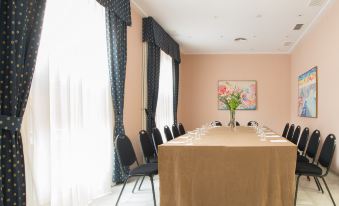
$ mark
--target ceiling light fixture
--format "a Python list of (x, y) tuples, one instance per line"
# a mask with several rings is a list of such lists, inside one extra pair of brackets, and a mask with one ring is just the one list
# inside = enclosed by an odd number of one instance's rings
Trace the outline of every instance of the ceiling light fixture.
[(303, 26), (305, 24), (296, 24), (293, 30), (300, 30)]

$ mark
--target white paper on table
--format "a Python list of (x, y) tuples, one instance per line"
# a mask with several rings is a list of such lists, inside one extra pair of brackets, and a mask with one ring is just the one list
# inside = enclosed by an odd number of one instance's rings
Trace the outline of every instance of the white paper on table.
[(280, 138), (282, 136), (278, 135), (274, 134), (276, 135), (266, 135), (266, 137), (273, 138)]
[(277, 143), (289, 142), (286, 140), (270, 140), (270, 142)]
[(267, 132), (264, 134), (269, 135), (277, 135), (273, 132)]
[(186, 139), (190, 137), (188, 136), (182, 136), (178, 137), (178, 139)]

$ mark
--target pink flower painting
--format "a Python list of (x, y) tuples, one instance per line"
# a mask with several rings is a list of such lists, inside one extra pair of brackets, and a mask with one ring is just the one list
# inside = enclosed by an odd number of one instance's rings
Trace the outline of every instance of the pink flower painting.
[(221, 101), (222, 97), (226, 97), (233, 93), (234, 92), (240, 93), (241, 99), (241, 103), (238, 107), (237, 110), (256, 110), (257, 108), (257, 85), (256, 81), (232, 81), (222, 80), (218, 82), (218, 109), (221, 110), (228, 110), (227, 105), (226, 105)]

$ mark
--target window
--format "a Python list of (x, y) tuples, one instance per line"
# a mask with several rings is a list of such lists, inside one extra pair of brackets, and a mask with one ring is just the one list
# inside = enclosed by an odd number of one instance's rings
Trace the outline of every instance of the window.
[(25, 139), (25, 153), (27, 169), (27, 191), (28, 205), (88, 205), (93, 199), (111, 192), (113, 140), (112, 104), (108, 65), (105, 18), (105, 9), (94, 0), (48, 0), (37, 64), (31, 91), (30, 100), (25, 117), (26, 134), (23, 135)]
[(166, 141), (166, 140), (163, 129), (165, 125), (168, 125), (170, 128), (174, 121), (173, 112), (173, 77), (172, 58), (164, 52), (162, 51), (161, 50), (160, 68), (159, 87), (158, 100), (155, 119), (158, 130), (159, 129), (162, 134), (164, 141)]

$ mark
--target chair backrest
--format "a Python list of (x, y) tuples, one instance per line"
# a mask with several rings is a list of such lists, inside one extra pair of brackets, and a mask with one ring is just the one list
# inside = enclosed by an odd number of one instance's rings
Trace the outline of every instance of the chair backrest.
[(319, 130), (315, 130), (312, 134), (308, 143), (308, 145), (306, 151), (306, 155), (311, 158), (314, 160), (312, 161), (313, 163), (319, 146), (320, 138), (320, 132)]
[(157, 151), (159, 145), (163, 144), (163, 140), (160, 132), (158, 129), (159, 128), (153, 128), (153, 130), (152, 134), (155, 147), (156, 151)]
[(289, 128), (289, 123), (286, 123), (285, 127), (282, 134), (283, 135), (281, 136), (286, 138), (287, 136), (287, 135)]
[(131, 142), (129, 138), (125, 135), (119, 135), (116, 139), (115, 144), (116, 148), (120, 161), (121, 165), (124, 167), (129, 167), (134, 163), (137, 161), (136, 155)]
[(180, 136), (180, 133), (176, 124), (173, 124), (172, 127), (172, 133), (174, 138), (176, 138)]
[(326, 138), (323, 144), (322, 149), (319, 156), (318, 161), (318, 163), (322, 165), (322, 166), (327, 168), (327, 173), (331, 165), (332, 161), (332, 160), (336, 146), (336, 139), (335, 135), (331, 134), (329, 134)]
[(291, 141), (293, 136), (295, 127), (294, 124), (290, 124), (292, 125), (290, 127), (286, 138)]
[(139, 132), (139, 136), (142, 149), (145, 159), (147, 163), (149, 162), (150, 158), (154, 157), (154, 156), (156, 152), (155, 151), (154, 144), (148, 133), (144, 130), (142, 130)]
[(254, 121), (249, 121), (251, 122), (248, 122), (247, 126), (258, 126), (258, 122)]
[(300, 135), (301, 129), (300, 125), (299, 127), (298, 125), (294, 132), (291, 142), (295, 144), (296, 145), (297, 145)]
[(187, 134), (186, 133), (186, 132), (182, 123), (179, 123), (178, 127), (180, 134), (181, 135)]
[(169, 127), (167, 125), (164, 127), (164, 131), (167, 141), (169, 141), (173, 139), (173, 137)]
[(298, 149), (303, 152), (305, 151), (306, 146), (309, 136), (309, 128), (307, 127), (305, 128), (304, 129), (300, 137), (300, 139), (298, 145)]
[(222, 123), (219, 121), (215, 121), (210, 124), (213, 126), (222, 126)]

